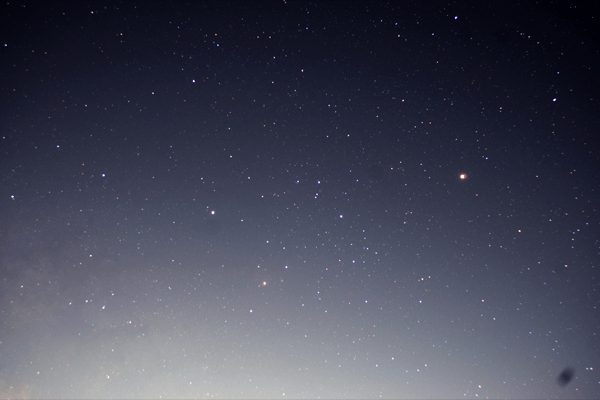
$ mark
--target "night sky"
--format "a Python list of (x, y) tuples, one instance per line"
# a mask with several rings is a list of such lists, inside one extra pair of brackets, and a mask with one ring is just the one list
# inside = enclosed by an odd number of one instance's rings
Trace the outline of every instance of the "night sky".
[(0, 397), (75, 398), (594, 398), (600, 391), (600, 234), (599, 37), (594, 35), (599, 9), (584, 2), (389, 2), (303, 2), (290, 0), (265, 2), (39, 2), (4, 1), (0, 11)]

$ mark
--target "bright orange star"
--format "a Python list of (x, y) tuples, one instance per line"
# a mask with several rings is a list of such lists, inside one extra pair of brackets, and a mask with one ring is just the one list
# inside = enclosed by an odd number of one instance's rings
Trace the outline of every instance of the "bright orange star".
[(459, 176), (460, 180), (466, 180), (468, 177), (469, 176), (465, 173), (461, 173)]

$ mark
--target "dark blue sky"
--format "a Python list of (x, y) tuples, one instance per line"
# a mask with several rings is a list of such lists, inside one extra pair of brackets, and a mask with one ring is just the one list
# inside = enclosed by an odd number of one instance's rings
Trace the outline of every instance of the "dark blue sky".
[[(531, 2), (500, 4), (325, 2), (79, 2), (74, 3), (6, 2), (0, 7), (2, 40), (0, 51), (0, 395), (7, 397), (89, 398), (592, 398), (599, 390), (598, 306), (599, 200), (598, 37), (592, 33), (598, 7), (557, 1), (544, 6)], [(570, 383), (556, 380), (567, 366), (575, 372)]]

